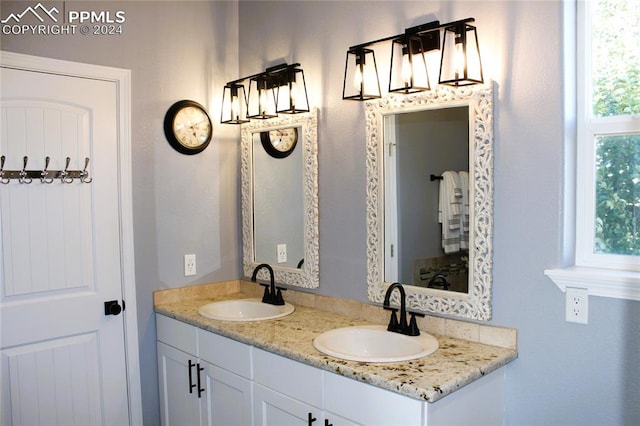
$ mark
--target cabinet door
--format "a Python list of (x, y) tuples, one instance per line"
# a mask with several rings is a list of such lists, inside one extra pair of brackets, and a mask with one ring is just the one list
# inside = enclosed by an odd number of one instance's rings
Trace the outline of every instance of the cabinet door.
[(201, 374), (205, 390), (202, 394), (201, 406), (203, 423), (208, 426), (252, 426), (252, 386), (251, 381), (204, 361), (200, 361), (200, 365), (203, 369)]
[(318, 426), (322, 425), (324, 420), (321, 409), (290, 397), (258, 384), (254, 384), (254, 418), (256, 426)]
[(199, 399), (197, 393), (197, 388), (191, 388), (191, 384), (197, 384), (197, 369), (195, 357), (158, 341), (157, 345), (159, 378), (159, 386), (161, 413), (161, 421), (163, 426), (195, 426), (200, 424)]

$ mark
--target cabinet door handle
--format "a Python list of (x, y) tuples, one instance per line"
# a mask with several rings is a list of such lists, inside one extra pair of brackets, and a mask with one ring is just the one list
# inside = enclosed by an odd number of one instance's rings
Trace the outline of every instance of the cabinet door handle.
[(204, 370), (204, 368), (200, 366), (200, 363), (197, 363), (197, 380), (198, 394), (198, 398), (201, 398), (202, 393), (206, 390), (205, 389), (201, 387), (201, 377), (200, 372)]
[(196, 385), (193, 382), (192, 373), (192, 369), (196, 364), (192, 362), (193, 361), (189, 359), (188, 361), (188, 365), (189, 385), (189, 393), (193, 393), (193, 389)]
[(308, 426), (311, 426), (313, 422), (315, 422), (317, 419), (314, 417), (313, 416), (311, 412), (309, 412), (308, 415)]

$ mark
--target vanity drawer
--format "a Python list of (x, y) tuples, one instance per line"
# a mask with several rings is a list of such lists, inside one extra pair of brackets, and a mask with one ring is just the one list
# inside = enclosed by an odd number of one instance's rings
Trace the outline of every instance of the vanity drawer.
[(201, 329), (198, 330), (199, 350), (199, 357), (204, 360), (248, 379), (252, 379), (251, 368), (251, 346), (236, 341)]
[(324, 377), (325, 395), (325, 409), (329, 412), (364, 425), (412, 425), (419, 426), (425, 423), (425, 403), (387, 390), (382, 389), (335, 374), (326, 372)]
[(188, 353), (195, 355), (197, 354), (197, 331), (196, 327), (168, 317), (156, 313), (157, 340)]
[(323, 399), (322, 378), (322, 371), (314, 367), (308, 366), (298, 362), (254, 348), (254, 381), (274, 390), (286, 395), (290, 395), (299, 400), (317, 407), (321, 407)]

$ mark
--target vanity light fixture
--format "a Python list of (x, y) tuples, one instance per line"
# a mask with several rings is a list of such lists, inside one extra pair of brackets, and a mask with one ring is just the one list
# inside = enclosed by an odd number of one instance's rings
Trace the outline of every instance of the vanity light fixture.
[[(383, 42), (392, 41), (391, 63), (389, 73), (389, 92), (408, 93), (430, 90), (429, 71), (431, 65), (438, 65), (430, 59), (434, 52), (438, 54), (440, 66), (438, 83), (456, 86), (483, 83), (482, 70), (476, 28), (468, 23), (475, 22), (474, 17), (441, 25), (439, 21), (434, 21), (421, 25), (405, 29), (404, 33), (353, 46), (348, 49), (343, 86), (343, 99), (361, 101), (381, 97), (374, 51), (367, 47)], [(372, 61), (373, 65), (366, 75), (364, 70)], [(442, 48), (440, 44), (441, 32), (443, 41)]]
[(468, 24), (468, 20), (448, 24), (444, 29), (444, 39), (443, 44), (439, 79), (439, 83), (455, 86), (463, 86), (483, 83), (483, 75), (476, 28), (477, 27)]
[[(287, 63), (268, 68), (264, 72), (250, 76), (244, 77), (226, 84), (224, 90), (221, 122), (228, 124), (241, 124), (247, 122), (251, 119), (265, 119), (277, 117), (279, 113), (293, 114), (309, 112), (309, 106), (304, 73), (299, 63), (288, 65)], [(243, 84), (245, 80), (249, 80), (249, 94), (246, 98)]]
[(343, 86), (343, 99), (366, 100), (380, 98), (381, 94), (374, 50), (359, 46), (356, 46), (349, 49), (347, 53)]
[(276, 112), (279, 113), (293, 114), (309, 112), (309, 106), (303, 70), (298, 66), (301, 64), (292, 64), (281, 70), (272, 71), (272, 75), (275, 81), (276, 87)]
[(223, 93), (223, 103), (222, 108), (221, 123), (232, 124), (241, 124), (249, 121), (247, 117), (247, 101), (245, 93), (244, 85), (240, 84), (240, 81), (230, 82), (225, 85)]
[(435, 21), (423, 25), (411, 28), (405, 30), (405, 34), (397, 38), (393, 39), (391, 61), (389, 85), (389, 92), (400, 92), (405, 94), (422, 91), (430, 90), (430, 86), (427, 65), (427, 53), (433, 51), (439, 51), (440, 45), (440, 34), (438, 30), (439, 22)]
[(248, 119), (267, 119), (277, 117), (275, 92), (269, 79), (264, 73), (250, 79), (248, 101)]

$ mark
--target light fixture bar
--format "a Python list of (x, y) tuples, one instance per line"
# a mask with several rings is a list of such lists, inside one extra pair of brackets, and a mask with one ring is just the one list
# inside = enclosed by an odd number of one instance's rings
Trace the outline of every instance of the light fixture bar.
[[(429, 74), (427, 70), (427, 53), (437, 50), (441, 52), (438, 83), (456, 86), (483, 83), (483, 78), (476, 28), (468, 23), (476, 22), (474, 18), (465, 19), (442, 24), (438, 20), (405, 29), (404, 33), (391, 36), (351, 46), (348, 50), (343, 85), (343, 99), (360, 101), (381, 97), (373, 88), (379, 84), (377, 70), (370, 80), (375, 82), (365, 86), (360, 79), (367, 62), (363, 53), (366, 51), (368, 56), (374, 59), (373, 50), (366, 48), (379, 43), (392, 41), (392, 53), (389, 83), (389, 91), (407, 94), (430, 89)], [(440, 41), (441, 30), (444, 30), (442, 48)], [(448, 41), (446, 37), (454, 39)]]
[[(284, 63), (268, 68), (263, 72), (244, 77), (228, 82), (225, 86), (224, 90), (221, 122), (227, 124), (241, 124), (247, 122), (251, 119), (266, 119), (276, 117), (278, 113), (296, 114), (309, 111), (308, 100), (304, 75), (299, 63), (290, 64)], [(245, 80), (249, 80), (249, 97), (245, 96), (244, 84)]]

